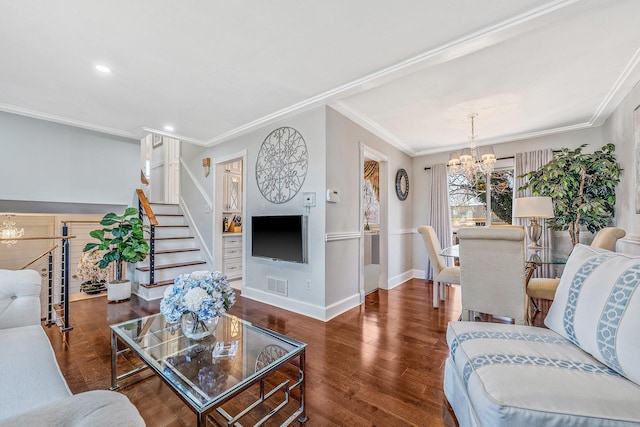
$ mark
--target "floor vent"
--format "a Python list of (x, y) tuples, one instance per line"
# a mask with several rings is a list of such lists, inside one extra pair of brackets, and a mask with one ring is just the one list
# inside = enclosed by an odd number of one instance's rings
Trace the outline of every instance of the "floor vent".
[(279, 279), (271, 277), (267, 277), (267, 287), (268, 291), (284, 296), (287, 296), (288, 280)]

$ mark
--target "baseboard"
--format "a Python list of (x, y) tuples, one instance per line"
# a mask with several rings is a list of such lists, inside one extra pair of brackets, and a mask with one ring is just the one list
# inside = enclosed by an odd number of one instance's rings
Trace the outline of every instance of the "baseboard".
[(319, 320), (325, 321), (325, 309), (321, 307), (297, 300), (284, 297), (250, 287), (245, 287), (242, 291), (242, 297), (247, 298), (300, 314)]
[(330, 320), (335, 317), (351, 309), (360, 305), (360, 294), (355, 294), (353, 295), (326, 307), (325, 311), (326, 321)]
[(388, 282), (388, 286), (387, 289), (392, 289), (409, 280), (413, 278), (413, 271), (415, 270), (409, 270), (399, 275), (389, 278)]
[(160, 299), (164, 296), (164, 292), (167, 287), (172, 285), (168, 285), (164, 286), (158, 286), (150, 287), (138, 286), (138, 288), (133, 290), (132, 293), (137, 295), (140, 298), (146, 301), (150, 301)]
[(425, 270), (413, 269), (413, 275), (412, 277), (416, 279), (421, 279), (425, 280), (426, 279), (426, 275)]
[(245, 287), (242, 292), (242, 297), (250, 299), (313, 318), (325, 322), (335, 317), (360, 304), (360, 295), (356, 294), (335, 303), (327, 307), (322, 307), (293, 299), (284, 297), (253, 288)]

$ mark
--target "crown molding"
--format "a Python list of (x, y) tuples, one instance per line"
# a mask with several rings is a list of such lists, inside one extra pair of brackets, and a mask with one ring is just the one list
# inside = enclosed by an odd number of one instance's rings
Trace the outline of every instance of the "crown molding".
[[(584, 122), (578, 124), (543, 130), (495, 138), (485, 139), (487, 140), (476, 141), (478, 146), (483, 146), (517, 141), (542, 137), (562, 133), (588, 129), (594, 127), (593, 123), (589, 122)], [(429, 155), (458, 150), (464, 148), (468, 148), (469, 144), (468, 142), (427, 150), (422, 150), (416, 153), (416, 157), (418, 156)]]
[(365, 115), (354, 111), (341, 102), (337, 101), (329, 105), (329, 106), (351, 120), (382, 139), (401, 151), (412, 157), (416, 155), (416, 152), (406, 145), (392, 133), (376, 122), (370, 119)]
[(51, 114), (12, 105), (0, 103), (0, 111), (2, 111), (10, 113), (61, 124), (85, 129), (97, 132), (109, 134), (125, 138), (136, 139), (135, 134), (124, 130), (112, 128), (104, 126)]
[[(607, 94), (594, 113), (594, 114), (589, 122), (597, 126), (601, 125), (605, 122), (609, 115), (620, 103), (635, 84), (640, 78), (640, 49), (638, 49), (629, 61)], [(626, 91), (623, 89), (629, 89)]]
[(202, 146), (206, 146), (205, 141), (178, 134), (152, 128), (148, 127), (140, 127), (134, 134), (137, 139), (141, 139), (150, 134), (155, 134), (164, 136), (182, 141), (191, 143)]

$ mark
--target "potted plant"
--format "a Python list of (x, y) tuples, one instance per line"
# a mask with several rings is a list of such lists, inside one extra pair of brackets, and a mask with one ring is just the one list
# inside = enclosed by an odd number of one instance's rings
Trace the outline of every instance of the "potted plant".
[(147, 228), (139, 217), (137, 208), (128, 207), (122, 216), (114, 213), (109, 213), (104, 216), (100, 223), (104, 228), (91, 231), (90, 236), (97, 239), (100, 243), (88, 243), (83, 251), (100, 250), (103, 254), (97, 265), (102, 269), (106, 269), (111, 263), (115, 263), (115, 281), (110, 282), (108, 286), (108, 300), (113, 301), (128, 299), (131, 293), (130, 281), (122, 279), (122, 262), (135, 263), (143, 261), (149, 252), (149, 246), (145, 239), (145, 232)]
[(554, 217), (546, 221), (552, 230), (569, 230), (573, 247), (579, 242), (580, 225), (585, 225), (590, 232), (594, 233), (609, 225), (614, 213), (616, 198), (615, 188), (620, 181), (621, 169), (614, 154), (615, 146), (611, 143), (592, 153), (581, 153), (586, 143), (573, 150), (565, 148), (558, 152), (550, 162), (536, 171), (521, 175), (529, 180), (520, 190), (530, 188), (534, 195), (549, 196), (554, 200)]

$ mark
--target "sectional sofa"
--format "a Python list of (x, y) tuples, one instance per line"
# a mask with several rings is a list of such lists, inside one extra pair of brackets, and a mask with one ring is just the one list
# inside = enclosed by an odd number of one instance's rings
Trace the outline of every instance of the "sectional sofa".
[(124, 395), (116, 392), (100, 390), (72, 395), (60, 370), (50, 343), (40, 323), (40, 298), (41, 278), (37, 272), (32, 270), (16, 271), (0, 270), (0, 426), (47, 426), (94, 427), (121, 426), (134, 427), (146, 425), (137, 410)]
[(467, 322), (451, 322), (448, 328), (447, 337), (450, 353), (445, 368), (444, 392), (461, 426), (511, 427), (522, 426), (589, 426), (640, 426), (640, 281), (640, 258), (579, 245), (574, 248), (565, 268), (553, 303), (544, 322), (548, 329), (528, 326)]

